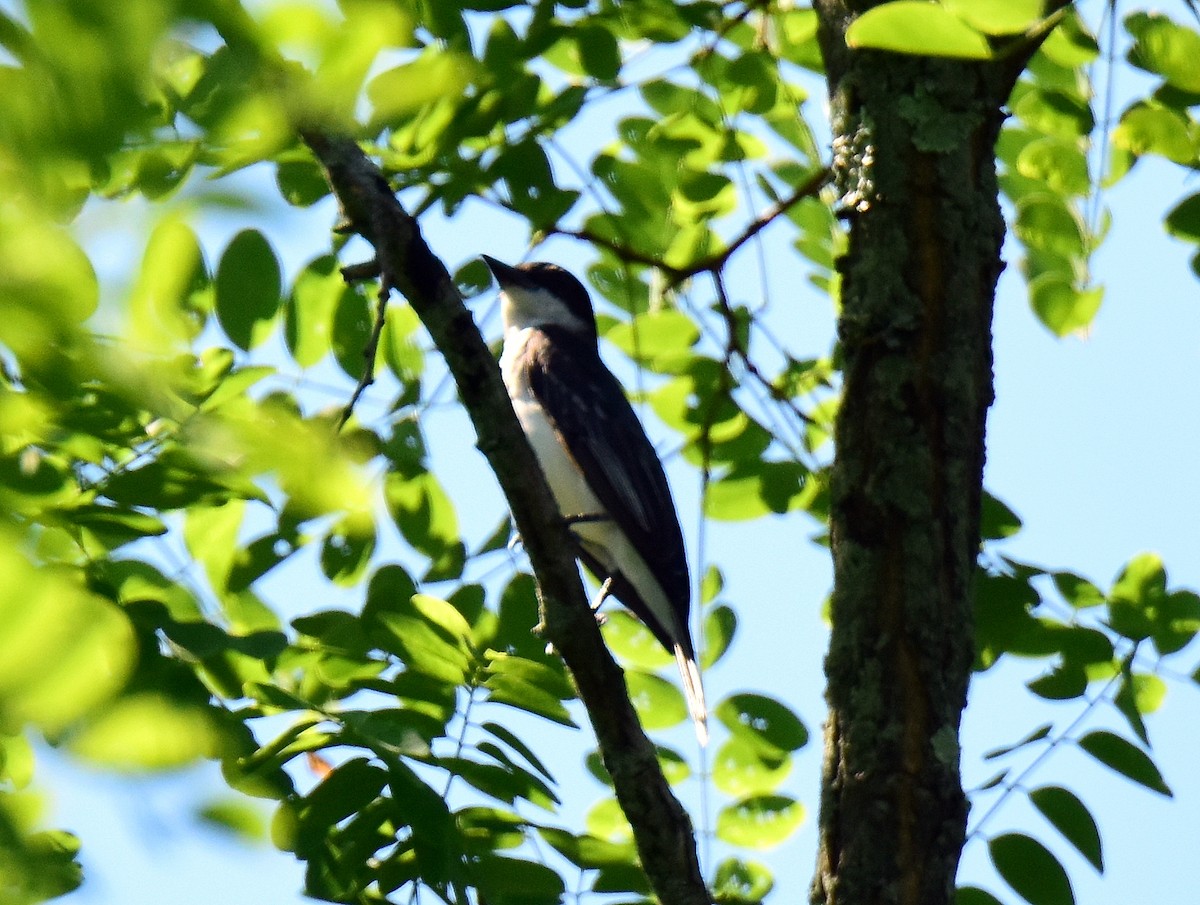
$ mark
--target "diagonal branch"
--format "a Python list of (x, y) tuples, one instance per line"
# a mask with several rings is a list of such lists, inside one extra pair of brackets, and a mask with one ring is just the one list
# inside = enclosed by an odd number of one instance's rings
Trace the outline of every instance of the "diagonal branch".
[(384, 288), (395, 288), (407, 298), (444, 357), (478, 436), (477, 446), (488, 459), (507, 498), (538, 581), (544, 634), (565, 660), (589, 714), (620, 803), (632, 827), (643, 868), (660, 901), (673, 905), (707, 905), (711, 900), (701, 876), (691, 822), (663, 777), (654, 748), (641, 728), (625, 687), (623, 674), (606, 649), (583, 591), (568, 531), (512, 409), (497, 366), (443, 263), (434, 255), (421, 236), (418, 223), (403, 210), (381, 173), (354, 141), (309, 128), (301, 135), (321, 164), (352, 228), (374, 245)]

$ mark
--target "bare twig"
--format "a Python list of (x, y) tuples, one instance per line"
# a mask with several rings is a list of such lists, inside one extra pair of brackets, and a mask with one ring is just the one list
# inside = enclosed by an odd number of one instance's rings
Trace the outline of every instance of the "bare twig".
[[(388, 299), (392, 288), (386, 280), (382, 280), (378, 294), (376, 313), (371, 334), (363, 351), (364, 361), (364, 370), (349, 400), (344, 407), (337, 424), (337, 429), (341, 430), (349, 420), (359, 400), (368, 387), (374, 383), (375, 373), (375, 363), (380, 337), (385, 324)], [(372, 261), (362, 265), (352, 265), (342, 269), (343, 277), (348, 280), (347, 271), (359, 271), (372, 264), (378, 269), (378, 262)]]
[(656, 268), (667, 276), (672, 287), (700, 273), (719, 271), (737, 251), (766, 227), (805, 198), (814, 196), (832, 179), (832, 170), (824, 167), (802, 183), (787, 197), (772, 205), (757, 217), (721, 251), (698, 260), (683, 268), (668, 265), (656, 257), (588, 230), (552, 227), (547, 230), (548, 234), (575, 238), (609, 250), (622, 261), (641, 264)]

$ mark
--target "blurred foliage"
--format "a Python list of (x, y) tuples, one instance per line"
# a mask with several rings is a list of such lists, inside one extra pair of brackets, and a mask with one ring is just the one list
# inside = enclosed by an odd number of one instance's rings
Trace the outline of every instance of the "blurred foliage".
[[(147, 772), (218, 759), (234, 797), (207, 804), (201, 819), (251, 838), (263, 832), (250, 798), (272, 801), (271, 840), (307, 864), (306, 894), (336, 902), (378, 902), (422, 888), (449, 902), (560, 902), (567, 888), (643, 900), (648, 893), (623, 816), (606, 790), (582, 826), (562, 827), (552, 755), (581, 713), (562, 665), (530, 631), (538, 616), (533, 582), (505, 551), (507, 519), (452, 500), (429, 452), (430, 415), (448, 394), (413, 311), (393, 298), (374, 366), (387, 405), (339, 430), (325, 387), (342, 403), (364, 371), (375, 287), (344, 284), (338, 269), (341, 239), (292, 273), (269, 226), (244, 228), (217, 250), (196, 226), (197, 215), (241, 203), (222, 179), (248, 167), (293, 207), (317, 205), (329, 191), (296, 134), (301, 124), (348, 130), (370, 148), (413, 208), (469, 223), (468, 201), (482, 198), (535, 240), (560, 233), (590, 240), (601, 330), (683, 461), (704, 476), (703, 517), (743, 521), (805, 512), (819, 525), (826, 517), (825, 475), (837, 397), (836, 355), (794, 355), (772, 316), (784, 299), (728, 293), (723, 274), (763, 208), (815, 299), (836, 308), (842, 235), (829, 189), (816, 189), (825, 163), (817, 111), (804, 103), (820, 72), (814, 11), (793, 3), (351, 0), (278, 2), (30, 0), (0, 6), (0, 901), (41, 902), (79, 884), (78, 840), (42, 825), (33, 738), (110, 769)], [(1075, 715), (988, 755), (1009, 766), (975, 796), (974, 838), (986, 839), (999, 876), (1033, 905), (1071, 901), (1070, 880), (1053, 853), (1028, 833), (983, 834), (999, 802), (1021, 794), (1099, 871), (1104, 860), (1090, 808), (1069, 788), (1031, 785), (1029, 753), (1071, 746), (1153, 792), (1171, 794), (1154, 761), (1145, 720), (1168, 692), (1161, 667), (1186, 655), (1200, 624), (1200, 597), (1170, 586), (1157, 558), (1139, 555), (1107, 591), (1076, 574), (1013, 561), (988, 547), (978, 586), (978, 669), (1015, 656), (1046, 663), (1030, 694), (1078, 705)], [(1127, 16), (1128, 61), (1155, 81), (1099, 141), (1092, 73), (1102, 51), (1083, 19), (1068, 11), (1017, 85), (997, 152), (1033, 311), (1058, 336), (1086, 329), (1102, 300), (1088, 264), (1106, 229), (1099, 191), (1151, 154), (1193, 170), (1198, 164), (1196, 30), (1156, 13)], [(783, 701), (744, 691), (712, 702), (717, 730), (710, 776), (695, 777), (684, 755), (663, 744), (660, 759), (672, 783), (712, 782), (721, 859), (709, 879), (721, 903), (759, 902), (775, 885), (770, 865), (752, 859), (788, 840), (806, 813), (788, 780), (809, 730)], [(1038, 20), (1040, 3), (882, 5), (852, 32), (861, 46), (979, 58), (993, 56)], [(666, 658), (642, 625), (617, 612), (605, 627), (647, 727), (667, 738), (687, 716)], [(701, 564), (706, 669), (728, 669), (740, 624), (717, 565)], [(143, 203), (140, 263), (117, 261), (85, 227)], [(1172, 236), (1200, 243), (1200, 194), (1179, 200), (1164, 221)], [(1012, 510), (989, 497), (983, 534), (991, 543), (1020, 530)], [(1102, 703), (1121, 713), (1125, 736), (1086, 725)], [(467, 264), (455, 276), (467, 295), (487, 288), (481, 268)], [(967, 887), (961, 902), (996, 901), (987, 891)], [(595, 755), (586, 762), (604, 787), (608, 776)]]

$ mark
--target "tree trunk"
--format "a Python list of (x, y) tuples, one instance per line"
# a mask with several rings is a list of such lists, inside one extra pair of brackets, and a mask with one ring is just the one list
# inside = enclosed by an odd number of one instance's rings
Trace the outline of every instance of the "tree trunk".
[(831, 644), (826, 663), (829, 713), (826, 728), (818, 861), (811, 897), (814, 903), (938, 905), (953, 902), (956, 869), (965, 833), (967, 805), (959, 777), (958, 732), (973, 658), (972, 581), (978, 550), (986, 410), (992, 399), (991, 321), (1004, 224), (999, 207), (993, 147), (1016, 68), (846, 49), (842, 35), (852, 13), (845, 2), (825, 2), (819, 8), (833, 116), (835, 172), (850, 233), (849, 250), (842, 262), (842, 312), (839, 326), (845, 394), (837, 424), (832, 490), (831, 538), (835, 570)]

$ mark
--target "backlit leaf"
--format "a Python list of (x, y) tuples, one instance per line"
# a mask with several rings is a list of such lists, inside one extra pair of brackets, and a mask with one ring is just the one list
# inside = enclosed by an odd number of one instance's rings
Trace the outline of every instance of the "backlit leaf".
[(807, 743), (809, 736), (804, 724), (784, 705), (775, 699), (758, 694), (743, 693), (733, 695), (720, 702), (714, 710), (715, 715), (734, 735), (743, 739), (763, 752), (764, 756), (777, 758), (784, 753), (797, 750)]
[(684, 698), (677, 686), (656, 675), (639, 670), (626, 670), (625, 678), (631, 700), (638, 714), (639, 720), (646, 729), (660, 729), (675, 726), (687, 718), (688, 711)]
[(850, 24), (845, 37), (848, 46), (860, 49), (866, 48), (918, 55), (982, 60), (991, 58), (991, 51), (982, 33), (942, 6), (914, 0), (896, 0), (867, 10)]
[(717, 816), (716, 834), (719, 839), (736, 846), (758, 850), (771, 849), (785, 842), (804, 821), (804, 808), (799, 802), (787, 796), (777, 795), (764, 795), (742, 799), (724, 807)]

